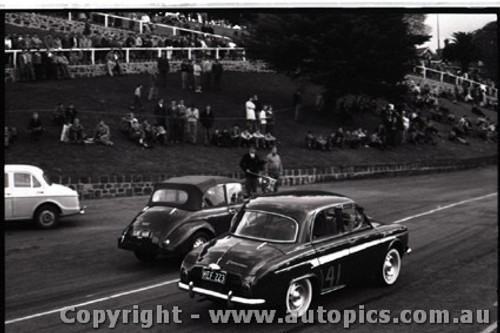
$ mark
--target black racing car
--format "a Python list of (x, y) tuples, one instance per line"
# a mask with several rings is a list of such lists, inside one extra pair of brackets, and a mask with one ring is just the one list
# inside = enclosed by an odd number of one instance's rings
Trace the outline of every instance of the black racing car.
[(244, 192), (240, 180), (217, 176), (184, 176), (169, 179), (155, 185), (149, 201), (146, 206), (133, 220), (118, 239), (118, 247), (124, 249), (133, 251), (139, 260), (147, 262), (155, 260), (158, 255), (168, 255), (181, 256), (208, 240), (229, 230), (231, 220), (242, 205)]
[(279, 307), (296, 316), (301, 316), (308, 310), (314, 297), (331, 292), (371, 275), (384, 285), (393, 285), (400, 274), (402, 256), (409, 252), (407, 227), (399, 224), (387, 224), (371, 221), (354, 201), (342, 195), (323, 191), (289, 191), (255, 198), (244, 205), (232, 222), (230, 233), (221, 236), (193, 250), (185, 257), (181, 267), (179, 288), (189, 292), (191, 296), (198, 294), (237, 303), (252, 305), (263, 304)]

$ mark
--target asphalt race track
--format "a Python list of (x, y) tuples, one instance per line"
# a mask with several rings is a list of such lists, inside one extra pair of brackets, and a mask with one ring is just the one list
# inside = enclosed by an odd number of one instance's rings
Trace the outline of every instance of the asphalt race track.
[[(337, 182), (306, 187), (332, 190), (352, 197), (365, 208), (368, 215), (380, 220), (401, 222), (409, 227), (412, 253), (404, 258), (402, 272), (396, 285), (388, 288), (365, 285), (349, 287), (320, 298), (317, 304), (328, 310), (353, 310), (361, 317), (360, 311), (390, 310), (393, 315), (405, 310), (448, 310), (452, 316), (460, 315), (462, 310), (487, 310), (488, 322), (463, 324), (398, 323), (382, 324), (355, 323), (349, 326), (349, 332), (457, 332), (487, 333), (496, 331), (497, 311), (498, 221), (497, 166), (488, 168), (420, 176)], [(235, 332), (253, 332), (259, 330), (282, 332), (344, 332), (343, 323), (326, 323), (220, 324), (211, 323), (208, 310), (221, 305), (198, 297), (191, 299), (177, 287), (179, 261), (163, 259), (152, 265), (139, 264), (132, 252), (117, 249), (117, 239), (125, 226), (144, 205), (147, 197), (135, 197), (105, 200), (85, 201), (87, 215), (66, 218), (58, 229), (46, 231), (38, 230), (27, 224), (7, 223), (5, 235), (5, 332), (93, 332), (92, 324), (66, 324), (61, 321), (60, 309), (76, 306), (66, 316), (75, 319), (78, 311), (133, 309), (155, 309), (160, 304), (167, 310), (179, 309), (181, 323), (173, 323), (173, 311), (169, 323), (157, 324), (143, 331), (156, 332)], [(99, 331), (110, 332), (141, 332), (141, 324), (124, 324), (119, 320), (116, 329), (109, 328), (110, 321), (101, 324)]]

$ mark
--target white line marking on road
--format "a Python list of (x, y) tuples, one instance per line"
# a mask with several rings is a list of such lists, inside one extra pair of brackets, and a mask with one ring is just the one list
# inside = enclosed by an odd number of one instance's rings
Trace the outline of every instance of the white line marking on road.
[(175, 279), (152, 285), (119, 293), (81, 303), (67, 306), (60, 308), (38, 313), (31, 315), (23, 317), (13, 319), (5, 321), (5, 325), (27, 320), (38, 317), (44, 316), (55, 313), (60, 312), (64, 310), (74, 308), (81, 307), (93, 304), (107, 301), (111, 299), (117, 298), (140, 292), (145, 291), (178, 282), (180, 279)]
[[(176, 279), (153, 285), (119, 293), (105, 297), (81, 303), (47, 311), (5, 321), (6, 325), (52, 314), (68, 309), (86, 306), (92, 304), (100, 303), (112, 299), (148, 290), (178, 282), (180, 279)], [(487, 195), (465, 200), (445, 206), (419, 214), (415, 215), (393, 222), (394, 223), (400, 223), (419, 217), (432, 214), (432, 213), (457, 206), (463, 204), (491, 197), (497, 195), (497, 193), (492, 193)], [(481, 333), (489, 333), (496, 328), (497, 324), (496, 322)]]
[(455, 207), (456, 206), (484, 199), (495, 196), (498, 194), (496, 192), (490, 194), (479, 197), (469, 199), (461, 201), (444, 206), (438, 206), (438, 208), (425, 212), (415, 215), (404, 218), (393, 222), (394, 223), (401, 223), (409, 220), (427, 215), (429, 215), (439, 211)]
[(497, 327), (497, 322), (494, 322), (493, 324), (487, 327), (487, 328), (480, 332), (481, 333), (490, 333), (494, 331)]

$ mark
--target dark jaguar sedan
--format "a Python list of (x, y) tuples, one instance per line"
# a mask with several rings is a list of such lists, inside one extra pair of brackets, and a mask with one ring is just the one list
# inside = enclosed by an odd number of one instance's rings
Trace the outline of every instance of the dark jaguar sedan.
[(243, 203), (243, 196), (244, 192), (240, 180), (216, 176), (184, 176), (169, 179), (154, 186), (153, 192), (146, 206), (133, 220), (118, 239), (118, 247), (124, 249), (133, 251), (138, 259), (142, 261), (154, 261), (158, 255), (174, 255), (181, 256), (210, 239), (229, 230), (231, 220)]
[(181, 267), (179, 288), (189, 292), (192, 297), (197, 294), (241, 304), (274, 306), (285, 310), (293, 316), (301, 316), (309, 309), (314, 297), (334, 291), (370, 275), (384, 285), (392, 285), (397, 281), (401, 268), (401, 260), (404, 254), (409, 252), (407, 227), (397, 224), (384, 224), (370, 220), (359, 205), (345, 196), (325, 191), (290, 191), (259, 197), (251, 200), (239, 211), (232, 224), (230, 233), (221, 236), (193, 250), (185, 257)]

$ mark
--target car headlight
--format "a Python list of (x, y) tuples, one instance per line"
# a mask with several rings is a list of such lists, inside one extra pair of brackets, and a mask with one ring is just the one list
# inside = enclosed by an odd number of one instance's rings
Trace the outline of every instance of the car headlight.
[(163, 244), (165, 245), (169, 245), (170, 244), (170, 240), (169, 239), (165, 239), (167, 240), (164, 240)]

